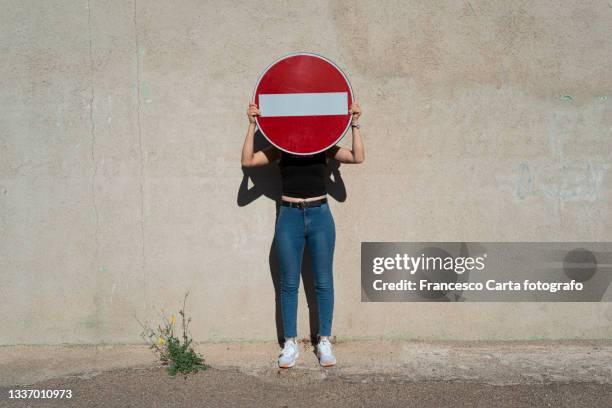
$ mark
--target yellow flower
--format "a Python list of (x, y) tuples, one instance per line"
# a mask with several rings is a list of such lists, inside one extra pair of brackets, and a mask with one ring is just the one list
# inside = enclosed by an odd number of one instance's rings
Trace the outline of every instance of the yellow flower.
[(173, 315), (172, 314), (171, 320), (171, 324), (175, 324), (176, 320), (176, 317)]
[(160, 336), (158, 342), (160, 345), (165, 343), (165, 339), (164, 338)]

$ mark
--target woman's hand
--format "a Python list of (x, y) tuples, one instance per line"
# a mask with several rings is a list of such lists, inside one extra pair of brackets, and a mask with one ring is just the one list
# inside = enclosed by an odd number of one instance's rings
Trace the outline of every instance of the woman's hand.
[(259, 116), (260, 114), (257, 104), (251, 103), (249, 103), (249, 107), (247, 111), (247, 115), (249, 120), (249, 123), (256, 123), (255, 118), (255, 116)]
[(351, 123), (353, 124), (357, 124), (358, 120), (361, 115), (361, 109), (358, 103), (354, 102), (349, 110), (349, 114), (350, 112), (352, 116)]

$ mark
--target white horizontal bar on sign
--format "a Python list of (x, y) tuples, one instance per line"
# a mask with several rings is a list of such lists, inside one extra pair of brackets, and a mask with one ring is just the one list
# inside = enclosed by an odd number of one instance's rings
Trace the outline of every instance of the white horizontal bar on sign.
[(348, 114), (348, 96), (346, 92), (331, 92), (327, 93), (298, 93), (276, 94), (259, 94), (259, 106), (262, 117), (297, 116), (339, 115)]

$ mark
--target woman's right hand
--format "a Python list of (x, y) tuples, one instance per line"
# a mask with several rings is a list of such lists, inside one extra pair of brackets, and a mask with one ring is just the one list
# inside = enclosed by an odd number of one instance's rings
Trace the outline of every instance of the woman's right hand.
[(259, 116), (260, 114), (257, 104), (253, 103), (249, 103), (249, 107), (247, 111), (247, 115), (249, 120), (249, 123), (256, 123), (255, 118), (255, 116)]

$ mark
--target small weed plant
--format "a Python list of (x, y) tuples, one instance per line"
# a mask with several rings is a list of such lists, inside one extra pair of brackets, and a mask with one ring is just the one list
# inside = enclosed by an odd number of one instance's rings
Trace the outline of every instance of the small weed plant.
[(185, 305), (189, 291), (185, 295), (182, 308), (179, 312), (182, 322), (182, 340), (175, 335), (176, 316), (172, 315), (168, 319), (162, 311), (163, 322), (154, 329), (147, 324), (140, 323), (143, 329), (141, 335), (150, 346), (159, 356), (162, 364), (168, 365), (168, 373), (173, 376), (179, 373), (185, 374), (198, 372), (200, 370), (205, 370), (210, 367), (204, 363), (204, 357), (193, 350), (192, 343), (193, 339), (189, 337), (188, 327), (192, 317), (187, 318), (185, 314)]

